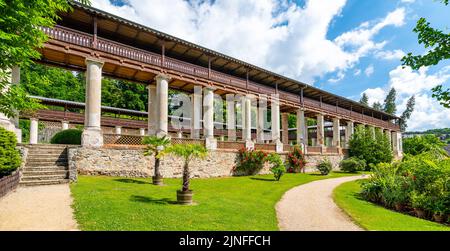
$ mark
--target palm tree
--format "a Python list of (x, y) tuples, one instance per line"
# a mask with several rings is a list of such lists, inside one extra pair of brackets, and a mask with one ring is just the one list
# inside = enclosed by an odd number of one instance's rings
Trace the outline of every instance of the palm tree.
[(198, 144), (177, 144), (166, 148), (164, 152), (180, 157), (184, 160), (183, 169), (183, 179), (182, 190), (177, 190), (177, 199), (180, 204), (192, 204), (192, 190), (189, 189), (190, 183), (190, 176), (189, 165), (190, 161), (196, 158), (205, 158), (208, 152), (206, 148), (202, 145)]
[(154, 175), (152, 179), (154, 185), (162, 185), (162, 176), (160, 173), (160, 160), (162, 156), (161, 153), (164, 149), (166, 147), (170, 144), (170, 139), (165, 136), (161, 137), (153, 136), (148, 136), (144, 137), (143, 142), (147, 147), (144, 153), (145, 156), (150, 156), (154, 155), (155, 160), (154, 163)]

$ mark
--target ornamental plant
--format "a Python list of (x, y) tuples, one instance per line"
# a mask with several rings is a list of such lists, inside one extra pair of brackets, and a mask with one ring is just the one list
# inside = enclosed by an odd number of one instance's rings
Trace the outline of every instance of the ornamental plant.
[(301, 146), (295, 145), (289, 153), (288, 152), (287, 158), (288, 172), (292, 173), (296, 173), (305, 172), (305, 166), (307, 162), (306, 163), (305, 157), (300, 147)]
[(81, 144), (82, 130), (76, 129), (66, 129), (68, 130), (64, 130), (57, 133), (51, 138), (50, 143), (53, 144), (68, 144), (79, 145)]
[(328, 175), (329, 173), (332, 169), (332, 164), (330, 160), (326, 158), (322, 160), (316, 167), (320, 172), (323, 175)]
[(274, 175), (274, 177), (276, 181), (279, 181), (281, 177), (286, 171), (285, 165), (284, 165), (282, 160), (279, 154), (274, 153), (270, 153), (266, 158), (266, 162), (267, 160), (271, 166), (270, 170)]
[(170, 143), (170, 139), (165, 136), (161, 137), (153, 136), (148, 136), (143, 138), (142, 142), (147, 146), (145, 152), (144, 150), (144, 155), (146, 156), (150, 156), (154, 155), (154, 184), (159, 185), (163, 184), (162, 183), (158, 181), (162, 178), (162, 176), (160, 172), (160, 161), (161, 157), (160, 152), (164, 150)]
[(256, 174), (262, 169), (268, 155), (268, 154), (262, 151), (258, 150), (249, 149), (245, 148), (241, 148), (238, 153), (237, 157), (236, 158), (236, 163), (237, 163), (234, 169), (235, 172), (246, 175), (252, 175)]
[(355, 173), (356, 172), (361, 171), (365, 169), (366, 165), (365, 161), (357, 158), (358, 157), (351, 157), (341, 161), (339, 164), (341, 170), (345, 172)]
[(15, 134), (1, 127), (0, 128), (0, 178), (6, 176), (10, 174), (18, 168), (20, 167), (21, 162), (21, 158), (19, 152), (16, 148), (17, 141)]

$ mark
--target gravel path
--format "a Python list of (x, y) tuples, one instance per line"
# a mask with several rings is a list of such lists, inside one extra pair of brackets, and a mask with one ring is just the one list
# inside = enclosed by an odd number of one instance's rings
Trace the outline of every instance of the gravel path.
[(16, 191), (12, 192), (0, 199), (0, 230), (77, 230), (77, 224), (73, 217), (73, 212), (71, 207), (72, 199), (68, 183), (60, 185), (37, 186), (31, 187), (18, 187)]
[(303, 231), (357, 231), (364, 230), (352, 222), (350, 218), (335, 204), (332, 198), (332, 193), (335, 187), (348, 181), (364, 178), (364, 176), (352, 176), (347, 177), (328, 179), (311, 182), (294, 188), (286, 192), (276, 206), (277, 216), (280, 230)]

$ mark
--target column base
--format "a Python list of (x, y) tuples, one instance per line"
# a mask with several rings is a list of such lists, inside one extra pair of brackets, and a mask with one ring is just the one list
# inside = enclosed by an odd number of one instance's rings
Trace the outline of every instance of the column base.
[(97, 128), (85, 128), (82, 134), (82, 137), (81, 142), (82, 146), (87, 147), (94, 148), (98, 148), (103, 146), (103, 135), (101, 129)]
[(253, 150), (254, 148), (254, 142), (250, 140), (246, 140), (245, 143), (245, 147), (249, 150)]
[(277, 140), (275, 143), (276, 147), (276, 152), (279, 153), (283, 152), (283, 143), (281, 141)]
[(217, 148), (217, 140), (214, 138), (206, 138), (205, 141), (205, 147), (209, 150), (216, 150)]

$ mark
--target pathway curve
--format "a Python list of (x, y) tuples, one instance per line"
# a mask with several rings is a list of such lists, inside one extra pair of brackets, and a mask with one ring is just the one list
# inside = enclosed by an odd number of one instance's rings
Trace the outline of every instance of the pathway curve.
[(332, 193), (334, 188), (345, 182), (363, 178), (365, 176), (351, 176), (347, 177), (320, 180), (308, 183), (294, 188), (286, 192), (276, 206), (278, 222), (280, 230), (303, 231), (357, 231), (364, 230), (352, 222), (350, 218), (335, 204), (332, 198)]
[(0, 230), (77, 230), (77, 224), (73, 216), (73, 211), (71, 207), (72, 199), (68, 183), (59, 185), (36, 186), (26, 187), (18, 187), (15, 191), (8, 194), (0, 199)]

